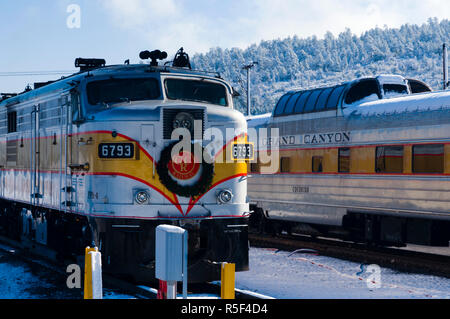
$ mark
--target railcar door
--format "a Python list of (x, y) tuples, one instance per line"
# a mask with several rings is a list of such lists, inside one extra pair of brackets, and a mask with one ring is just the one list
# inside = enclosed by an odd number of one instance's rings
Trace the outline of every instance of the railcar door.
[(40, 201), (43, 197), (41, 189), (40, 181), (41, 183), (40, 158), (41, 153), (40, 144), (40, 104), (32, 106), (31, 119), (31, 132), (30, 155), (30, 169), (31, 173), (30, 192), (31, 206), (38, 206), (40, 203)]

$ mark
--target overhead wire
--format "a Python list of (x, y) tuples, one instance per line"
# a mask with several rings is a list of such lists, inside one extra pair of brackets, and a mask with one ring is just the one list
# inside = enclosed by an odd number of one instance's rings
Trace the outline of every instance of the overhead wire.
[(58, 75), (63, 75), (76, 73), (78, 71), (71, 71), (67, 70), (61, 71), (63, 70), (60, 70), (56, 71), (31, 71), (11, 72), (0, 72), (0, 77), (13, 77), (18, 76), (16, 77), (25, 76), (29, 76)]

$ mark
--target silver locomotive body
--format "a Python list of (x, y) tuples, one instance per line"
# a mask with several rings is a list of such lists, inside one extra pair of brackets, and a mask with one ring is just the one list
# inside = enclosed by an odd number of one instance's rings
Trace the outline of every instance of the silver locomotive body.
[[(189, 281), (206, 281), (219, 279), (220, 270), (217, 264), (224, 261), (237, 263), (237, 271), (248, 269), (247, 219), (249, 210), (246, 194), (246, 163), (235, 160), (223, 163), (217, 160), (232, 147), (226, 138), (234, 141), (245, 135), (247, 126), (244, 116), (233, 109), (232, 88), (220, 78), (182, 68), (161, 67), (144, 65), (121, 65), (92, 68), (35, 90), (4, 100), (0, 105), (0, 198), (2, 227), (7, 235), (19, 240), (36, 242), (54, 249), (60, 258), (80, 254), (93, 240), (102, 252), (105, 271), (132, 277), (139, 281), (148, 282), (154, 280), (154, 249), (155, 227), (160, 224), (174, 224), (188, 229), (190, 249)], [(211, 164), (200, 158), (194, 163), (167, 161), (163, 169), (161, 154), (180, 137), (171, 134), (180, 115), (190, 135), (190, 145), (205, 150), (211, 143), (215, 152)], [(220, 139), (206, 140), (204, 134), (213, 128), (224, 133)], [(160, 172), (171, 171), (162, 179)], [(227, 136), (226, 129), (238, 135)]]

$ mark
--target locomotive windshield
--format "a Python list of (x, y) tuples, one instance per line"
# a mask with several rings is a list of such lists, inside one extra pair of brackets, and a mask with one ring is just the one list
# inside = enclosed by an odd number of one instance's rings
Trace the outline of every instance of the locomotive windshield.
[(166, 79), (165, 84), (168, 99), (201, 102), (223, 106), (228, 106), (226, 91), (226, 87), (220, 84), (205, 81), (195, 80)]
[(88, 100), (91, 105), (106, 104), (110, 103), (149, 100), (153, 100), (160, 97), (159, 82), (153, 78), (146, 78), (138, 79), (111, 79), (91, 82), (87, 84), (87, 92)]

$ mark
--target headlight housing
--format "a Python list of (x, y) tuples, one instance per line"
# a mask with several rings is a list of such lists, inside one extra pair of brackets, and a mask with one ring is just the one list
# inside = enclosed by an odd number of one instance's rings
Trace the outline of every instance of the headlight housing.
[(231, 190), (225, 189), (226, 190), (221, 190), (217, 195), (218, 202), (221, 204), (225, 204), (230, 203), (234, 195), (233, 194)]
[(144, 205), (149, 203), (150, 199), (150, 196), (148, 192), (146, 191), (142, 191), (142, 190), (136, 192), (134, 198), (136, 203), (140, 205)]

